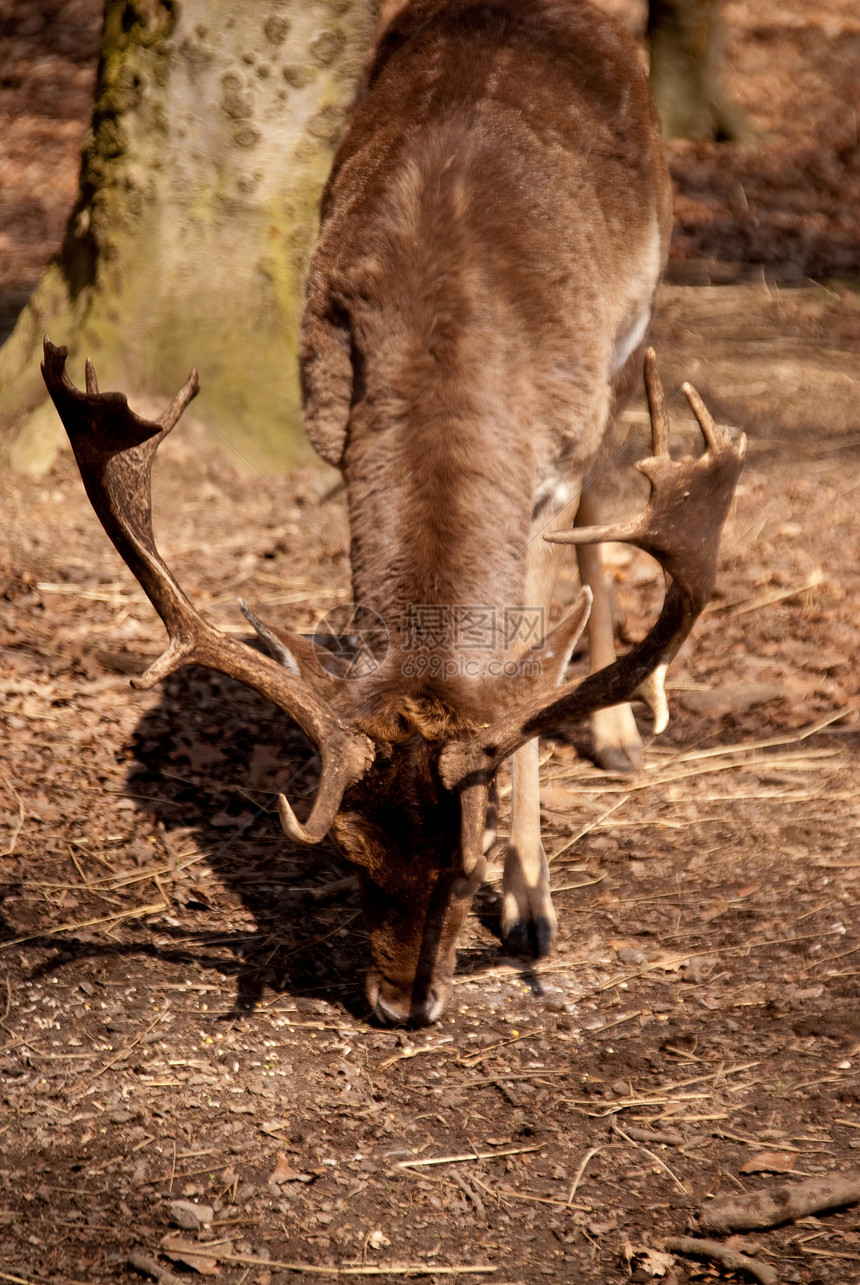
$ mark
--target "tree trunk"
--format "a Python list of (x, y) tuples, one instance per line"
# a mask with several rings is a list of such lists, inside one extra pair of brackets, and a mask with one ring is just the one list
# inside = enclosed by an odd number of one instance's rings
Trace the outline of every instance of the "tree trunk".
[(752, 133), (741, 111), (728, 100), (722, 87), (720, 73), (722, 46), (718, 0), (649, 0), (647, 31), (650, 48), (650, 84), (662, 118), (664, 136), (696, 139), (737, 140), (750, 139)]
[(136, 409), (165, 404), (195, 364), (200, 370), (202, 392), (195, 404), (204, 420), (258, 468), (288, 467), (309, 454), (302, 433), (296, 352), (304, 273), (316, 230), (319, 197), (373, 25), (368, 0), (269, 0), (247, 5), (216, 0), (107, 0), (92, 125), (83, 149), (80, 193), (59, 254), (48, 268), (0, 354), (0, 435), (11, 463), (38, 471), (51, 463), (58, 442), (57, 419), (38, 373), (42, 334), (71, 347), (70, 371), (81, 384), (83, 358), (92, 355), (102, 388), (127, 390)]

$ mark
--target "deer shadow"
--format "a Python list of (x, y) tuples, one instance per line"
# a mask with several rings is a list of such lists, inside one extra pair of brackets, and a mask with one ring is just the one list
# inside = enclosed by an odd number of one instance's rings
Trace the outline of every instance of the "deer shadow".
[[(320, 779), (317, 751), (285, 714), (252, 689), (208, 669), (188, 665), (161, 683), (158, 703), (143, 714), (126, 748), (125, 794), (148, 819), (141, 832), (153, 835), (175, 877), (163, 877), (161, 887), (171, 904), (166, 914), (127, 920), (125, 941), (61, 939), (46, 933), (38, 942), (53, 952), (35, 971), (41, 975), (80, 958), (107, 957), (149, 958), (165, 965), (221, 974), (235, 980), (234, 1004), (219, 1016), (232, 1020), (252, 1013), (266, 996), (290, 997), (302, 1011), (313, 1012), (318, 1006), (344, 1008), (353, 1020), (374, 1023), (363, 986), (370, 956), (355, 871), (328, 840), (311, 848), (297, 845), (283, 834), (277, 812), (277, 794), (284, 792), (301, 817), (309, 811)], [(485, 942), (464, 947), (458, 957), (457, 975), (478, 974), (504, 956), (500, 930), (501, 899), (487, 884), (478, 891), (472, 911), (485, 930)], [(130, 857), (152, 865), (152, 845), (130, 844)], [(197, 865), (208, 867), (211, 876), (193, 875)], [(531, 970), (523, 960), (521, 978), (528, 980)]]
[[(181, 928), (158, 923), (157, 935), (162, 959), (191, 956), (199, 966), (235, 976), (236, 990), (231, 1017), (253, 1011), (267, 992), (343, 1006), (354, 1019), (369, 1016), (362, 980), (370, 957), (362, 927), (358, 885), (350, 867), (328, 841), (314, 847), (297, 846), (283, 834), (277, 812), (277, 795), (284, 792), (302, 816), (309, 808), (318, 786), (319, 760), (315, 749), (286, 715), (254, 691), (220, 674), (190, 665), (161, 684), (159, 704), (142, 716), (133, 736), (126, 778), (127, 791), (151, 817), (168, 856), (180, 866), (185, 849), (202, 854), (214, 879), (193, 879), (190, 866), (171, 889), (181, 913)], [(199, 930), (187, 925), (199, 916)]]
[[(284, 792), (301, 817), (309, 811), (320, 779), (317, 751), (285, 714), (252, 689), (208, 669), (188, 665), (161, 683), (158, 703), (143, 714), (126, 748), (125, 794), (149, 820), (143, 831), (153, 834), (175, 876), (161, 881), (170, 905), (167, 914), (128, 920), (124, 942), (41, 939), (56, 950), (37, 970), (42, 973), (86, 956), (143, 958), (233, 977), (236, 990), (231, 1008), (219, 1016), (232, 1020), (252, 1013), (265, 997), (289, 997), (305, 1013), (323, 1006), (343, 1007), (352, 1019), (374, 1024), (363, 984), (371, 957), (355, 871), (328, 840), (311, 848), (297, 845), (284, 835), (277, 813), (277, 794)], [(489, 943), (463, 950), (457, 970), (461, 975), (480, 971), (498, 958), (500, 947)], [(476, 897), (476, 914), (489, 933), (499, 938), (499, 911), (487, 887)], [(142, 850), (139, 860), (151, 865), (153, 852)], [(132, 861), (143, 844), (129, 845)], [(196, 865), (212, 872), (194, 877)]]

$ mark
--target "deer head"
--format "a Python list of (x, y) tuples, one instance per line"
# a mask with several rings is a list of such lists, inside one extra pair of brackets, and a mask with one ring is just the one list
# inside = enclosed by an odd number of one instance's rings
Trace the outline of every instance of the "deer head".
[(145, 421), (132, 412), (123, 393), (100, 393), (91, 362), (86, 363), (86, 391), (77, 390), (65, 370), (67, 351), (45, 340), (42, 373), (70, 439), (88, 496), (106, 532), (166, 626), (169, 642), (164, 654), (132, 685), (145, 689), (187, 663), (209, 666), (256, 689), (294, 721), (317, 747), (321, 760), (320, 786), (307, 821), (299, 822), (285, 796), (278, 803), (285, 834), (299, 844), (316, 844), (330, 834), (359, 873), (373, 956), (367, 992), (375, 1015), (384, 1022), (427, 1023), (439, 1017), (451, 988), (459, 933), (485, 869), (484, 847), (490, 794), (499, 764), (532, 738), (603, 707), (639, 697), (659, 710), (659, 677), (688, 634), (713, 590), (720, 533), (744, 459), (745, 439), (733, 443), (727, 430), (716, 426), (694, 389), (684, 388), (707, 444), (703, 455), (674, 462), (669, 455), (669, 423), (653, 353), (646, 358), (645, 379), (652, 419), (653, 455), (638, 466), (651, 484), (651, 500), (637, 521), (609, 528), (578, 528), (546, 538), (579, 544), (623, 539), (649, 552), (661, 563), (671, 581), (661, 613), (647, 636), (614, 664), (584, 679), (562, 682), (570, 651), (589, 614), (587, 591), (534, 652), (536, 680), (483, 683), (469, 693), (451, 688), (451, 700), (402, 698), (390, 667), (356, 682), (329, 673), (305, 637), (274, 632), (246, 611), (272, 656), (220, 632), (199, 616), (156, 549), (151, 522), (151, 466), (158, 447), (199, 389), (196, 371), (157, 421)]

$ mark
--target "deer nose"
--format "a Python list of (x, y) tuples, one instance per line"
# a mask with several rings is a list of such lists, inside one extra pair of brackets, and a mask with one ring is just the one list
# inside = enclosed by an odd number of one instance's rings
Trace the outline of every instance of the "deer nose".
[(400, 991), (394, 992), (392, 988), (386, 988), (387, 993), (383, 996), (381, 987), (373, 1003), (374, 1011), (377, 1018), (386, 1025), (427, 1026), (437, 1021), (444, 1008), (447, 994), (431, 986), (422, 995), (417, 996), (410, 991)]

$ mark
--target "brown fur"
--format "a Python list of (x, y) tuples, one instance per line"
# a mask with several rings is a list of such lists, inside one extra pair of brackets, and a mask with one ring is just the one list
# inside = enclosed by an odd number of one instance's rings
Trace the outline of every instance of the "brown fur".
[(381, 1015), (432, 1019), (451, 979), (456, 936), (472, 894), (457, 881), (460, 805), (438, 782), (438, 751), (446, 739), (472, 733), (506, 702), (492, 667), (517, 653), (500, 635), (471, 655), (477, 670), (463, 677), (456, 640), (443, 637), (431, 650), (450, 665), (432, 677), (411, 667), (405, 615), (417, 606), (479, 605), (499, 614), (512, 606), (548, 605), (558, 554), (538, 539), (544, 524), (571, 525), (582, 480), (601, 445), (614, 402), (641, 341), (668, 242), (670, 193), (655, 115), (636, 47), (617, 25), (583, 0), (388, 0), (381, 29), (324, 196), (320, 234), (309, 276), (301, 355), (307, 431), (319, 454), (342, 470), (347, 483), (355, 602), (375, 610), (388, 625), (392, 646), (379, 673), (342, 688), (338, 707), (380, 747), (372, 770), (346, 796), (334, 829), (342, 848), (362, 868), (375, 963), (369, 992)]
[(384, 704), (377, 701), (371, 717), (364, 719), (359, 715), (356, 719), (357, 726), (375, 742), (401, 743), (416, 735), (427, 741), (445, 743), (456, 738), (468, 737), (477, 730), (478, 724), (475, 719), (470, 719), (462, 709), (455, 707), (451, 701), (434, 695), (414, 696), (392, 693)]

